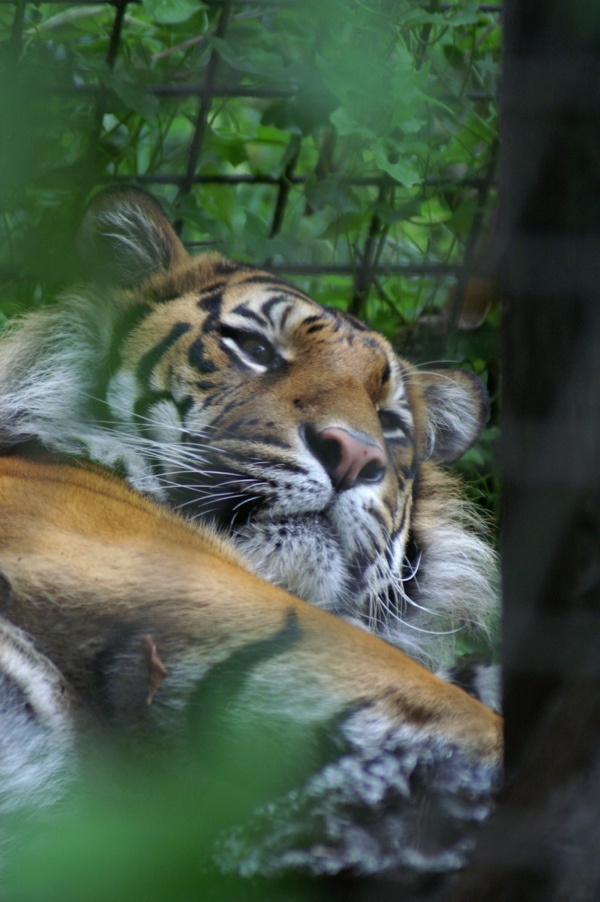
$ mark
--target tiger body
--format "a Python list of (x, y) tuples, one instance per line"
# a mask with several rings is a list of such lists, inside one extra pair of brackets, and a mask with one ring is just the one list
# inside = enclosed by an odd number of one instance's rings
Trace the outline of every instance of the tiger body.
[(346, 314), (324, 308), (278, 278), (212, 254), (190, 259), (157, 205), (139, 191), (103, 195), (86, 215), (81, 236), (83, 258), (95, 263), (94, 277), (57, 307), (29, 315), (0, 344), (0, 536), (1, 610), (63, 674), (77, 705), (98, 710), (124, 724), (150, 722), (174, 730), (195, 689), (212, 670), (252, 646), (264, 649), (249, 671), (232, 711), (241, 720), (250, 713), (282, 712), (307, 724), (342, 719), (345, 741), (368, 745), (395, 731), (434, 736), (496, 761), (501, 751), (501, 723), (496, 714), (420, 665), (439, 670), (454, 662), (454, 634), (461, 627), (484, 631), (494, 609), (493, 554), (480, 535), (453, 479), (439, 465), (456, 457), (477, 438), (486, 409), (482, 388), (466, 373), (421, 373), (395, 355), (386, 340)]

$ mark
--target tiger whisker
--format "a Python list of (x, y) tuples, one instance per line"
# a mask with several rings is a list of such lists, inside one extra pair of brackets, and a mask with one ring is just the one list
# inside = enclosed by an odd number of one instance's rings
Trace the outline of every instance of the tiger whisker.
[[(418, 556), (409, 574), (405, 576), (403, 571), (400, 578), (403, 583), (408, 582), (415, 578), (420, 566), (422, 557), (422, 553), (420, 550)], [(411, 568), (411, 562), (405, 558), (405, 562)]]
[[(419, 627), (407, 620), (396, 610), (391, 606), (385, 597), (380, 600), (381, 609), (394, 620), (402, 625), (402, 626), (418, 632), (430, 635), (439, 635), (439, 636), (455, 634), (464, 629), (464, 625), (447, 630), (435, 630)], [(441, 613), (432, 611), (415, 603), (403, 592), (403, 600), (414, 607), (432, 615), (443, 616)]]
[(247, 496), (241, 500), (232, 508), (233, 513), (246, 504), (256, 501), (262, 500), (260, 496)]
[(201, 508), (206, 503), (211, 502), (221, 502), (225, 500), (236, 499), (238, 498), (237, 493), (221, 493), (214, 495), (209, 495), (205, 502), (201, 499), (195, 497), (187, 500), (175, 506), (175, 510), (181, 510), (190, 505), (196, 505)]
[[(219, 488), (228, 485), (238, 485), (242, 484), (246, 486), (253, 484), (258, 485), (264, 484), (260, 481), (253, 477), (240, 476), (233, 474), (225, 474), (232, 477), (224, 480), (217, 483), (213, 483), (209, 486), (203, 486), (202, 483), (198, 484), (191, 484), (189, 489), (194, 489), (202, 487), (209, 491), (213, 488)], [(178, 476), (182, 475), (181, 468), (177, 467), (169, 470), (161, 469), (161, 476), (167, 479), (171, 476)], [(197, 472), (200, 477), (208, 475), (212, 475), (217, 471), (204, 470), (200, 471), (190, 470), (184, 472)]]

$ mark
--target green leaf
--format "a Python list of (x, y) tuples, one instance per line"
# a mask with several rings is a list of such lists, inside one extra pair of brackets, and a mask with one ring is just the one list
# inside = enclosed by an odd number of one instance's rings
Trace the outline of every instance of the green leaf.
[(156, 113), (160, 107), (160, 103), (157, 97), (147, 91), (144, 85), (123, 73), (120, 69), (119, 71), (112, 73), (107, 73), (104, 79), (106, 87), (111, 88), (127, 108), (134, 110), (146, 119)]
[(479, 0), (464, 0), (464, 2), (454, 7), (450, 7), (447, 23), (454, 27), (469, 25), (476, 23), (481, 16), (479, 8)]
[(330, 116), (330, 120), (340, 135), (345, 136), (355, 135), (367, 138), (371, 138), (375, 137), (374, 133), (369, 129), (359, 124), (349, 112), (343, 107), (338, 107)]
[(381, 222), (390, 225), (404, 220), (417, 215), (421, 208), (422, 202), (420, 197), (413, 197), (406, 202), (394, 207), (384, 203), (374, 204), (373, 209), (377, 214)]
[(85, 7), (74, 7), (59, 13), (42, 22), (34, 28), (27, 29), (26, 34), (29, 38), (37, 32), (41, 34), (52, 32), (48, 37), (54, 41), (63, 40), (79, 35), (86, 28), (100, 28), (104, 21), (110, 21), (111, 15), (107, 7), (103, 5), (93, 5)]
[(330, 178), (318, 180), (313, 176), (307, 182), (305, 189), (305, 194), (311, 206), (318, 209), (326, 205), (330, 205), (340, 213), (347, 213), (355, 210), (359, 204), (351, 188), (340, 179)]
[(234, 47), (230, 42), (210, 34), (207, 39), (213, 49), (217, 51), (222, 60), (235, 70), (249, 73), (250, 74), (256, 74), (260, 71), (254, 60), (254, 56), (248, 58), (239, 52), (238, 48)]
[(411, 187), (421, 181), (420, 175), (414, 163), (407, 158), (399, 157), (396, 161), (392, 162), (382, 144), (378, 143), (373, 148), (374, 159), (377, 166), (380, 170), (386, 173), (393, 179), (406, 187)]
[(174, 24), (183, 22), (190, 18), (199, 8), (198, 0), (143, 0), (143, 5), (144, 11), (148, 13), (155, 22), (163, 24)]

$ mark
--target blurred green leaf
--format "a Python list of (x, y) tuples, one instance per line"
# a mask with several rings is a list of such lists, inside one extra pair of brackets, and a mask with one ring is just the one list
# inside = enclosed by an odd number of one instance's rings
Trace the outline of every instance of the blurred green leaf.
[(416, 165), (408, 159), (394, 154), (396, 158), (393, 162), (385, 148), (380, 143), (376, 143), (372, 148), (375, 162), (378, 168), (389, 175), (393, 179), (406, 187), (411, 187), (420, 181), (420, 176)]
[(192, 15), (198, 11), (198, 0), (143, 0), (143, 4), (144, 10), (155, 22), (163, 24), (177, 24), (188, 20)]

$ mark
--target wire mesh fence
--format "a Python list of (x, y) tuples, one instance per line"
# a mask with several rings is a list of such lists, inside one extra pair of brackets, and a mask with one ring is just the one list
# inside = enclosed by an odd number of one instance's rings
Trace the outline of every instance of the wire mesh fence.
[[(64, 280), (72, 225), (93, 188), (111, 181), (134, 181), (158, 195), (190, 248), (216, 247), (229, 254), (295, 277), (320, 301), (343, 305), (394, 336), (410, 339), (422, 324), (451, 332), (456, 328), (473, 277), (488, 277), (487, 251), (495, 201), (497, 79), (499, 66), (499, 5), (468, 2), (415, 4), (404, 2), (299, 4), (293, 0), (175, 0), (112, 0), (102, 3), (37, 3), (1, 0), (0, 7), (5, 114), (3, 210), (1, 310), (8, 314), (37, 300), (41, 283)], [(486, 292), (474, 314), (479, 324), (489, 307)]]

